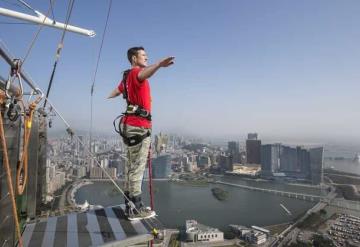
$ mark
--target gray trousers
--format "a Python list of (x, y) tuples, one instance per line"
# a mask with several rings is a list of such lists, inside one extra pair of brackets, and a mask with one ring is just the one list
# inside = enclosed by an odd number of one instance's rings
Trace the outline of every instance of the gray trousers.
[[(132, 146), (128, 146), (126, 151), (128, 160), (126, 162), (124, 172), (125, 173), (124, 190), (129, 192), (130, 196), (137, 196), (141, 195), (141, 187), (144, 174), (148, 158), (148, 154), (150, 146), (151, 140), (151, 136), (145, 138), (142, 142), (136, 145)], [(124, 126), (122, 125), (121, 127), (123, 131), (125, 136), (130, 137), (137, 135), (143, 135), (147, 133), (147, 132), (152, 130), (142, 127), (136, 127), (128, 125)]]

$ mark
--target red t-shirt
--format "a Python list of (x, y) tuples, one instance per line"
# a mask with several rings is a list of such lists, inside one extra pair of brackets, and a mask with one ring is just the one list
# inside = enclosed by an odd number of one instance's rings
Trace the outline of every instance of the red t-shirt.
[[(127, 81), (126, 81), (128, 97), (130, 104), (137, 105), (141, 107), (150, 112), (151, 112), (151, 101), (150, 86), (148, 80), (140, 81), (138, 79), (138, 75), (142, 68), (137, 67), (131, 69), (127, 77)], [(137, 116), (133, 115), (129, 115), (124, 117), (124, 124), (125, 124), (137, 127), (152, 128), (151, 121), (144, 118)], [(118, 87), (120, 93), (124, 93), (124, 84), (122, 80)]]

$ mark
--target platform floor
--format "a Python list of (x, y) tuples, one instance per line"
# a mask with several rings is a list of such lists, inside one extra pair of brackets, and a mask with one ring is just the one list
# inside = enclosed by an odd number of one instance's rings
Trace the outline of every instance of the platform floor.
[(148, 242), (153, 239), (150, 227), (144, 220), (136, 221), (129, 221), (125, 218), (124, 209), (124, 205), (118, 205), (120, 206), (108, 207), (80, 213), (74, 213), (57, 217), (50, 217), (43, 221), (31, 224), (27, 224), (22, 236), (25, 247), (37, 247), (41, 246), (46, 247), (58, 247), (69, 246), (73, 247), (98, 246), (127, 246), (139, 243)]

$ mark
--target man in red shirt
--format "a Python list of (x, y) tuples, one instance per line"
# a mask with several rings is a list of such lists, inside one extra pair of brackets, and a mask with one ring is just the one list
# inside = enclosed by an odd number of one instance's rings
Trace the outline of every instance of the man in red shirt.
[[(174, 57), (167, 57), (152, 65), (147, 65), (148, 57), (143, 47), (133, 47), (128, 50), (127, 55), (129, 61), (131, 65), (131, 69), (124, 72), (123, 78), (119, 85), (113, 90), (108, 98), (113, 98), (122, 94), (127, 102), (127, 109), (123, 117), (120, 121), (120, 134), (123, 138), (123, 140), (127, 147), (127, 160), (124, 171), (125, 175), (125, 183), (124, 188), (125, 196), (126, 212), (130, 220), (153, 217), (155, 213), (143, 205), (141, 198), (141, 186), (144, 172), (146, 166), (151, 139), (150, 140), (152, 126), (151, 121), (151, 100), (150, 87), (148, 79), (161, 67), (168, 67), (174, 63)], [(129, 197), (136, 209), (133, 210), (128, 199)]]

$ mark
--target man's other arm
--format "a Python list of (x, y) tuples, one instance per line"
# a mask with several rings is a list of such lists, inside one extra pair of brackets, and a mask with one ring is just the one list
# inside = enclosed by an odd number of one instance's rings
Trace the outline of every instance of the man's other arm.
[(151, 77), (159, 68), (163, 67), (167, 67), (173, 64), (174, 64), (174, 58), (176, 57), (167, 57), (152, 65), (146, 67), (138, 73), (138, 80), (141, 81), (145, 80)]
[(108, 97), (108, 99), (116, 97), (120, 95), (122, 93), (120, 92), (118, 87), (116, 87), (111, 93)]

